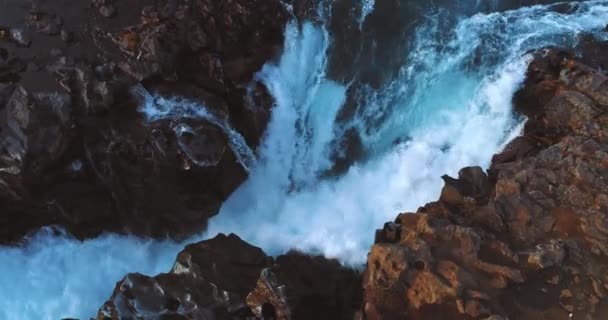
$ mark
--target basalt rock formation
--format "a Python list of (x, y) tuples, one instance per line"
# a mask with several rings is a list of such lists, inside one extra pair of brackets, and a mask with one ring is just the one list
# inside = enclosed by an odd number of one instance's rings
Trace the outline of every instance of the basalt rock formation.
[[(220, 2), (204, 0), (152, 1), (71, 0), (37, 1), (7, 0), (0, 11), (0, 209), (0, 243), (13, 243), (41, 226), (60, 225), (79, 238), (94, 236), (104, 231), (124, 232), (147, 236), (185, 236), (203, 229), (207, 217), (215, 214), (221, 203), (247, 176), (247, 168), (239, 161), (227, 129), (232, 126), (251, 149), (255, 149), (268, 121), (272, 100), (263, 85), (252, 80), (255, 72), (281, 49), (287, 12), (279, 0), (263, 1), (237, 0)], [(164, 96), (178, 96), (205, 107), (217, 121), (176, 115), (162, 119), (146, 119), (138, 111), (143, 96), (150, 98), (149, 92)]]
[(97, 316), (97, 320), (140, 319), (329, 319), (352, 319), (360, 304), (360, 277), (358, 272), (342, 267), (338, 262), (292, 252), (274, 259), (265, 255), (263, 251), (246, 243), (235, 235), (226, 236), (221, 234), (213, 239), (189, 245), (178, 255), (174, 265), (169, 273), (150, 277), (139, 274), (130, 274), (118, 282), (112, 296), (100, 310)]
[(530, 65), (525, 83), (515, 100), (518, 111), (529, 117), (524, 134), (510, 143), (502, 153), (496, 155), (488, 174), (477, 167), (461, 169), (458, 178), (444, 177), (445, 183), (440, 199), (419, 209), (417, 213), (403, 213), (377, 233), (376, 242), (371, 250), (363, 279), (364, 299), (363, 312), (366, 319), (605, 319), (608, 315), (608, 95), (608, 78), (601, 70), (600, 60), (582, 54), (583, 63), (570, 52), (557, 49), (547, 49), (538, 53)]

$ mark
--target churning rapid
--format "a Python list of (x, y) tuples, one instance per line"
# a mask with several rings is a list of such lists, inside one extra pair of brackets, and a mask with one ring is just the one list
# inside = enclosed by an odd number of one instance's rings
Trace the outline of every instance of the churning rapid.
[[(217, 232), (234, 233), (274, 255), (293, 248), (337, 258), (347, 264), (357, 265), (364, 262), (376, 229), (400, 212), (416, 210), (418, 206), (437, 198), (442, 185), (441, 174), (455, 175), (461, 167), (472, 165), (487, 167), (492, 155), (520, 131), (523, 120), (512, 114), (511, 98), (523, 80), (531, 49), (552, 45), (572, 45), (581, 33), (601, 31), (608, 20), (608, 1), (571, 2), (492, 12), (491, 8), (478, 8), (475, 0), (467, 9), (426, 7), (415, 22), (399, 18), (400, 10), (379, 10), (380, 3), (368, 0), (357, 4), (347, 15), (354, 27), (350, 32), (361, 34), (356, 45), (336, 34), (335, 23), (348, 19), (328, 5), (320, 5), (318, 15), (309, 21), (289, 23), (286, 28), (284, 49), (280, 59), (267, 63), (256, 76), (268, 87), (276, 102), (266, 134), (255, 156), (228, 123), (218, 123), (227, 133), (237, 157), (250, 170), (250, 177), (224, 204), (219, 214), (212, 220), (204, 237), (213, 237)], [(182, 244), (111, 235), (81, 242), (43, 230), (23, 248), (0, 248), (0, 288), (10, 288), (0, 292), (0, 319), (58, 319), (62, 317), (90, 318), (110, 295), (115, 282), (128, 272), (154, 274), (168, 270)], [(201, 106), (170, 97), (147, 96), (142, 111), (149, 117), (197, 116), (218, 122)], [(371, 37), (379, 29), (373, 24), (383, 20), (416, 25), (396, 37)], [(358, 60), (344, 63), (345, 55)], [(370, 74), (370, 65), (379, 70)], [(352, 45), (353, 51), (342, 47)], [(389, 13), (398, 17), (383, 17)]]

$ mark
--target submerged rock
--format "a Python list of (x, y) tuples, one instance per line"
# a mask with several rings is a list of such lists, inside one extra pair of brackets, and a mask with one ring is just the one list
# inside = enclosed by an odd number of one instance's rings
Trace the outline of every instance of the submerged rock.
[(170, 273), (150, 277), (139, 274), (129, 274), (117, 284), (112, 296), (99, 311), (97, 319), (157, 319), (161, 317), (170, 319), (352, 319), (359, 304), (358, 273), (340, 266), (336, 261), (331, 261), (318, 257), (312, 257), (293, 252), (274, 259), (265, 255), (263, 251), (246, 243), (235, 235), (226, 236), (221, 234), (212, 239), (187, 246), (178, 256)]

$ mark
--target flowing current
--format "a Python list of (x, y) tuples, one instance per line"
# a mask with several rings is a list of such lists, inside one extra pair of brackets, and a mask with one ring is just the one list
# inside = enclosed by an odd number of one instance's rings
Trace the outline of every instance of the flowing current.
[[(405, 45), (388, 46), (373, 38), (373, 21), (384, 20), (380, 6), (390, 2), (368, 0), (352, 5), (357, 8), (349, 18), (362, 35), (353, 54), (359, 60), (346, 68), (337, 68), (341, 46), (348, 43), (339, 40), (331, 19), (346, 20), (344, 16), (331, 17), (334, 11), (329, 5), (320, 5), (318, 22), (291, 22), (286, 26), (284, 50), (280, 58), (265, 65), (256, 77), (268, 87), (276, 102), (267, 130), (255, 159), (252, 153), (244, 149), (239, 135), (226, 123), (221, 123), (241, 161), (248, 166), (250, 177), (224, 204), (218, 216), (211, 219), (208, 232), (189, 241), (212, 237), (219, 232), (235, 233), (273, 255), (293, 248), (337, 258), (346, 264), (357, 265), (364, 263), (376, 229), (402, 212), (415, 211), (417, 207), (437, 198), (442, 185), (441, 174), (455, 175), (461, 167), (472, 165), (487, 167), (492, 155), (520, 131), (522, 121), (512, 113), (511, 97), (523, 80), (529, 57), (528, 50), (550, 45), (573, 45), (582, 33), (601, 33), (608, 22), (608, 1), (574, 2), (523, 7), (508, 11), (476, 7), (480, 4), (472, 0), (470, 8), (427, 7), (405, 35), (387, 40)], [(115, 282), (129, 272), (156, 274), (168, 270), (183, 244), (166, 241), (141, 240), (133, 237), (109, 235), (83, 242), (42, 230), (22, 248), (0, 248), (0, 319), (59, 319), (63, 317), (90, 318), (110, 295)], [(203, 106), (186, 106), (178, 99), (167, 98), (146, 103), (142, 110), (148, 117), (165, 116), (181, 112), (217, 120), (205, 113)], [(370, 76), (364, 69), (366, 64), (377, 66), (378, 74)]]

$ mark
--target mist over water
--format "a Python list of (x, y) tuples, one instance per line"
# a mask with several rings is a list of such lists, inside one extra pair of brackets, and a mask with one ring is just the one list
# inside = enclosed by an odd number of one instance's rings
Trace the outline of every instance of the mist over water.
[[(218, 232), (235, 233), (272, 254), (279, 254), (293, 248), (338, 258), (346, 264), (364, 264), (375, 230), (401, 212), (415, 211), (417, 207), (437, 198), (442, 186), (441, 174), (455, 175), (461, 167), (472, 165), (487, 167), (492, 155), (521, 130), (522, 121), (512, 114), (511, 97), (523, 80), (529, 57), (525, 52), (543, 46), (573, 44), (581, 32), (599, 32), (608, 22), (608, 0), (531, 7), (493, 13), (487, 7), (479, 14), (468, 13), (480, 3), (472, 1), (461, 4), (470, 11), (451, 11), (438, 6), (428, 10), (407, 38), (409, 50), (389, 52), (403, 62), (396, 69), (391, 63), (381, 81), (372, 82), (356, 76), (365, 61), (349, 66), (348, 76), (338, 79), (329, 76), (332, 62), (340, 59), (333, 36), (332, 19), (341, 19), (325, 7), (318, 22), (290, 23), (286, 28), (283, 54), (278, 61), (268, 63), (256, 76), (268, 87), (276, 102), (266, 133), (256, 155), (241, 142), (242, 137), (227, 123), (209, 114), (202, 106), (174, 97), (153, 97), (144, 103), (142, 113), (150, 119), (185, 117), (200, 117), (216, 123), (230, 136), (233, 149), (250, 170), (250, 177), (225, 203), (205, 234), (194, 238), (190, 242), (212, 237)], [(59, 319), (63, 317), (90, 318), (110, 295), (116, 281), (129, 271), (153, 274), (169, 270), (176, 255), (184, 245), (168, 241), (146, 241), (132, 237), (109, 235), (82, 242), (49, 232), (47, 228), (18, 248), (0, 248), (0, 319)], [(369, 26), (366, 19), (380, 19), (374, 9), (381, 2), (361, 1), (360, 14), (351, 18), (364, 34)], [(356, 132), (361, 156), (349, 155), (342, 142), (349, 140), (347, 132)], [(336, 154), (349, 158), (348, 165), (340, 174), (334, 170)], [(353, 109), (344, 115), (345, 106)]]

